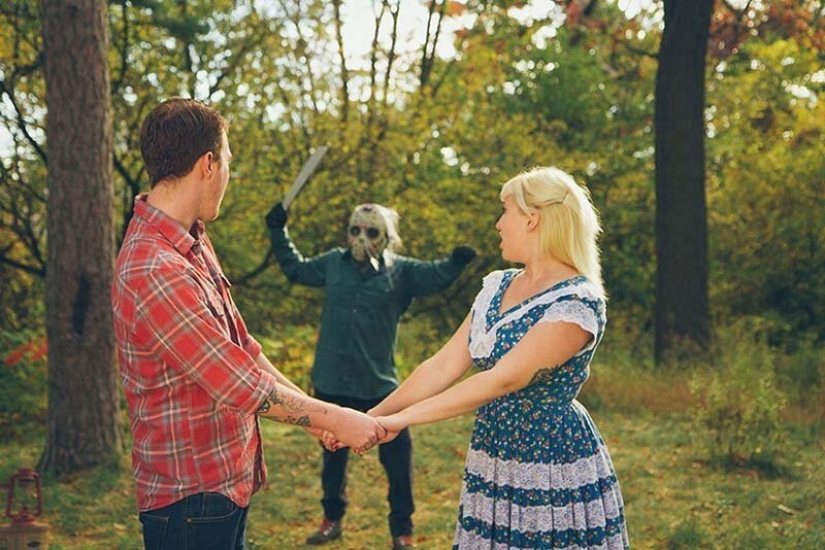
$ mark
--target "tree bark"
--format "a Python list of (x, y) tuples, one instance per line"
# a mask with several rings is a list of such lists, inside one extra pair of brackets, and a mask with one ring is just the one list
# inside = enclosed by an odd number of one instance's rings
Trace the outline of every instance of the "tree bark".
[(48, 245), (46, 289), (49, 383), (47, 441), (38, 469), (59, 475), (114, 461), (122, 448), (119, 424), (119, 405), (114, 333), (109, 295), (114, 259), (114, 219), (112, 173), (112, 131), (108, 61), (107, 5), (105, 0), (41, 0), (47, 101), (48, 197)]
[(655, 114), (656, 248), (657, 253), (655, 354), (657, 364), (668, 362), (682, 352), (706, 351), (710, 341), (710, 321), (708, 293), (708, 245), (705, 188), (704, 112), (705, 102), (705, 65), (713, 0), (664, 0), (664, 29), (660, 48), (656, 84)]

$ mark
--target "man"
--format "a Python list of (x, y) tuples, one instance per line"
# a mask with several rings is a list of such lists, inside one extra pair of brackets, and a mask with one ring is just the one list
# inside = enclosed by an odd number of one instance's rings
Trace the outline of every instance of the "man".
[[(319, 336), (311, 376), (316, 398), (364, 412), (377, 405), (399, 385), (394, 357), (397, 329), (401, 317), (414, 298), (446, 289), (476, 255), (473, 249), (465, 246), (457, 247), (449, 258), (438, 261), (425, 262), (397, 255), (393, 252), (400, 242), (397, 229), (397, 215), (393, 210), (377, 204), (363, 204), (354, 209), (348, 227), (348, 248), (331, 250), (314, 258), (305, 259), (290, 240), (286, 227), (287, 213), (279, 202), (267, 216), (273, 253), (286, 276), (293, 283), (326, 288)], [(408, 430), (404, 430), (392, 441), (379, 447), (379, 459), (389, 477), (389, 525), (395, 550), (413, 549), (412, 441)], [(318, 530), (307, 538), (307, 544), (323, 544), (342, 535), (341, 521), (347, 508), (346, 473), (348, 449), (332, 450), (324, 449), (322, 475), (324, 517)]]
[(258, 415), (301, 426), (316, 436), (328, 431), (356, 450), (368, 449), (384, 431), (369, 416), (310, 398), (272, 366), (250, 334), (229, 293), (229, 287), (203, 225), (217, 218), (228, 183), (231, 154), (227, 138), (227, 124), (219, 114), (200, 102), (176, 97), (159, 104), (144, 120), (139, 143), (152, 189), (139, 196), (118, 258), (111, 292), (120, 366), (134, 440), (132, 455), (138, 505), (146, 549), (214, 548), (243, 549), (249, 498), (267, 481)]

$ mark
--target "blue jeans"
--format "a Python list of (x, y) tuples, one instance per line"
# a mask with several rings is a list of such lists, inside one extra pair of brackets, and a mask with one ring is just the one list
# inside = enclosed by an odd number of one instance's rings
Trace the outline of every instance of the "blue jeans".
[(244, 550), (245, 527), (248, 508), (240, 507), (227, 497), (218, 493), (207, 492), (192, 495), (165, 507), (140, 513), (139, 519), (143, 527), (143, 537), (146, 550)]

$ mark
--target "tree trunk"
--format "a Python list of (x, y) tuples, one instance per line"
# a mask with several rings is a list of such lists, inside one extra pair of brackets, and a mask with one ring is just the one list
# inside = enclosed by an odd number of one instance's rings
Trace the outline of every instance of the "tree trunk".
[(713, 0), (664, 0), (665, 24), (659, 54), (659, 63), (656, 80), (655, 116), (656, 172), (656, 251), (657, 255), (655, 356), (658, 365), (677, 357), (680, 352), (707, 351), (710, 339), (710, 318), (708, 300), (708, 245), (705, 188), (704, 112), (705, 100), (705, 64)]
[(109, 293), (113, 270), (114, 242), (112, 167), (112, 126), (110, 112), (110, 85), (107, 61), (108, 41), (106, 0), (41, 0), (47, 98), (48, 194), (48, 252), (46, 290), (49, 382), (47, 442), (38, 469), (58, 475), (113, 461), (120, 452), (119, 405), (114, 333)]

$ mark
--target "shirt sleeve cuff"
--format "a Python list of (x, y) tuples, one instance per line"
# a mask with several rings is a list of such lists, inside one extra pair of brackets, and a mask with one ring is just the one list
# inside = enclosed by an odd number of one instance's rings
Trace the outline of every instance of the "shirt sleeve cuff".
[(250, 410), (253, 414), (257, 412), (266, 399), (271, 396), (275, 388), (278, 383), (273, 375), (261, 369), (260, 374), (260, 378), (254, 392), (252, 393), (251, 400), (248, 407), (244, 407), (244, 410)]

